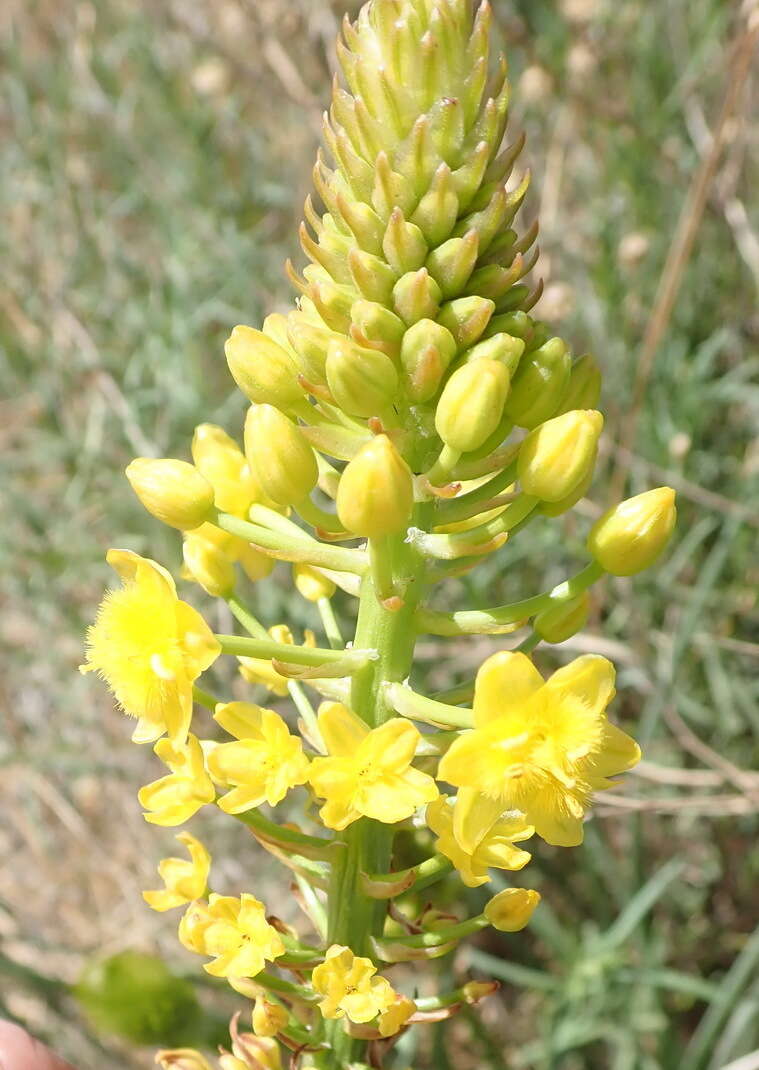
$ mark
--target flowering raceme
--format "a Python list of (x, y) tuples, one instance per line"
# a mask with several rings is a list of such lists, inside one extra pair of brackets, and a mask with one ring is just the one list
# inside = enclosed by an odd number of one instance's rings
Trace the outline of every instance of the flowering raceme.
[[(517, 222), (530, 180), (516, 173), (523, 137), (504, 142), (510, 99), (505, 60), (490, 62), (490, 5), (469, 0), (369, 0), (353, 23), (346, 19), (337, 52), (345, 81), (336, 81), (314, 177), (318, 202), (308, 197), (300, 239), (308, 265), (287, 270), (301, 294), (293, 310), (233, 328), (224, 349), (230, 374), (249, 404), (243, 427), (197, 426), (187, 460), (137, 458), (126, 473), (147, 512), (173, 528), (184, 559), (179, 575), (197, 598), (220, 599), (229, 634), (214, 634), (161, 565), (123, 549), (107, 554), (122, 586), (106, 595), (87, 637), (87, 670), (104, 677), (125, 713), (138, 718), (133, 740), (151, 743), (166, 772), (137, 793), (148, 823), (176, 828), (210, 805), (239, 822), (235, 864), (213, 875), (243, 884), (222, 890), (211, 880), (209, 852), (191, 832), (179, 833), (190, 858), (164, 858), (158, 868), (165, 887), (144, 892), (147, 904), (160, 912), (184, 905), (178, 940), (246, 1002), (253, 1035), (230, 1023), (231, 1048), (218, 1056), (218, 1070), (280, 1070), (284, 1048), (292, 1066), (331, 1070), (381, 1065), (398, 1036), (410, 1027), (447, 1018), (492, 993), (496, 983), (466, 980), (438, 994), (408, 971), (396, 987), (383, 974), (402, 962), (422, 966), (488, 926), (517, 935), (540, 906), (537, 890), (504, 885), (472, 916), (454, 887), (484, 888), (497, 870), (523, 873), (544, 845), (579, 845), (594, 797), (640, 758), (636, 742), (606, 717), (614, 692), (614, 668), (604, 657), (585, 655), (543, 676), (555, 663), (550, 648), (583, 630), (593, 605), (592, 587), (606, 574), (631, 577), (661, 557), (676, 523), (674, 491), (663, 486), (616, 504), (591, 527), (576, 570), (551, 589), (504, 605), (440, 610), (435, 588), (498, 554), (490, 575), (519, 585), (519, 556), (510, 556), (525, 527), (558, 526), (592, 488), (601, 430), (601, 366), (590, 353), (578, 355), (536, 313), (542, 284), (527, 281), (537, 259), (537, 226)], [(471, 679), (433, 697), (415, 691), (417, 639), (435, 636), (435, 650), (480, 634), (502, 644)], [(255, 588), (282, 561), (312, 625), (298, 641), (273, 608), (272, 588)], [(261, 900), (263, 863), (273, 857), (291, 870), (293, 895), (276, 916)], [(164, 1070), (211, 1070), (205, 1054), (186, 1048), (159, 1052)], [(215, 672), (220, 655), (236, 673)], [(264, 687), (274, 709), (256, 705)], [(581, 540), (560, 541), (566, 555)]]

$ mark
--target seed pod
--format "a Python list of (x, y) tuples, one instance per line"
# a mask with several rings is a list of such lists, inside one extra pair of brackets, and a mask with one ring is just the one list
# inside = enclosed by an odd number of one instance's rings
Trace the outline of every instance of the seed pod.
[(411, 471), (387, 435), (379, 435), (363, 446), (356, 456), (346, 467), (341, 476), (336, 502), (338, 515), (343, 526), (355, 535), (365, 537), (380, 537), (400, 532), (408, 525), (413, 507), (413, 479)]
[(298, 383), (298, 368), (291, 355), (264, 333), (247, 326), (237, 325), (225, 345), (225, 353), (231, 374), (240, 389), (252, 403), (271, 403), (286, 410), (303, 399), (303, 392)]
[(649, 567), (660, 556), (667, 544), (674, 529), (676, 518), (675, 491), (669, 487), (660, 487), (638, 495), (622, 502), (612, 508), (598, 520), (591, 530), (587, 542), (587, 548), (599, 564), (612, 575), (627, 576), (635, 574)]
[(403, 338), (400, 356), (403, 372), (404, 385), (410, 398), (417, 403), (430, 400), (437, 392), (444, 374), (457, 352), (456, 342), (448, 330), (432, 320), (423, 319), (408, 329)]
[(521, 447), (518, 460), (518, 477), (524, 492), (541, 500), (555, 502), (566, 498), (585, 480), (595, 463), (598, 441), (603, 425), (603, 418), (600, 412), (593, 410), (578, 410), (548, 420), (528, 434)]
[(533, 429), (553, 416), (562, 402), (569, 380), (571, 359), (564, 342), (559, 338), (551, 338), (538, 349), (524, 356), (515, 375), (506, 408), (506, 412), (517, 426)]
[(533, 623), (534, 630), (546, 642), (553, 644), (564, 642), (582, 629), (587, 622), (590, 606), (590, 601), (588, 592), (584, 592), (576, 598), (566, 603), (548, 608), (536, 616)]
[(198, 527), (208, 519), (214, 507), (214, 491), (210, 482), (192, 465), (182, 460), (137, 458), (126, 468), (126, 475), (134, 492), (149, 513), (168, 525), (181, 530), (191, 530)]
[(291, 506), (306, 498), (318, 480), (318, 469), (315, 454), (297, 425), (271, 404), (251, 405), (246, 417), (244, 434), (245, 452), (252, 469), (266, 495), (280, 506)]
[(362, 348), (345, 339), (336, 338), (330, 341), (326, 366), (327, 381), (333, 397), (342, 410), (350, 415), (362, 417), (376, 416), (387, 410), (396, 396), (398, 388), (398, 375), (392, 360), (382, 352)]
[(509, 375), (502, 363), (484, 359), (470, 364), (464, 364), (453, 373), (445, 386), (437, 406), (435, 421), (436, 430), (446, 445), (462, 453), (477, 449), (497, 427), (501, 418), (509, 388)]

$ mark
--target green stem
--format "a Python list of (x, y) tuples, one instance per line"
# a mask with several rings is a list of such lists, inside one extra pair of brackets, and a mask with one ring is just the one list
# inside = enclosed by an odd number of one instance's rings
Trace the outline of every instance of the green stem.
[(342, 661), (355, 664), (357, 668), (377, 657), (374, 650), (337, 650), (326, 648), (298, 646), (294, 644), (280, 643), (268, 637), (262, 638), (221, 635), (216, 635), (224, 654), (266, 660), (275, 660), (289, 664), (315, 666)]
[(318, 600), (317, 606), (327, 638), (332, 649), (344, 649), (344, 643), (331, 601), (328, 597), (323, 597)]
[(439, 505), (436, 519), (438, 524), (447, 524), (467, 518), (472, 515), (473, 506), (488, 500), (500, 493), (513, 483), (516, 477), (516, 460), (500, 473), (475, 489), (452, 500)]
[(197, 686), (193, 686), (193, 698), (194, 702), (206, 708), (212, 712), (215, 712), (216, 706), (219, 700), (215, 698), (212, 694), (203, 690)]
[(326, 545), (317, 541), (303, 532), (300, 536), (278, 530), (269, 529), (221, 512), (213, 521), (218, 527), (251, 543), (271, 557), (282, 560), (294, 562), (304, 562), (342, 572), (364, 573), (367, 566), (366, 555), (361, 551)]
[(398, 713), (407, 718), (438, 726), (467, 729), (473, 727), (473, 714), (471, 709), (446, 704), (418, 694), (404, 684), (392, 684), (386, 688), (386, 699)]
[[(415, 548), (404, 541), (405, 532), (386, 540), (380, 551), (386, 558), (384, 570), (392, 572), (404, 603), (396, 612), (389, 612), (381, 603), (371, 575), (365, 576), (362, 585), (354, 647), (377, 650), (377, 658), (364, 664), (352, 677), (351, 708), (371, 727), (378, 727), (394, 714), (385, 696), (384, 683), (403, 681), (411, 671), (415, 638), (413, 618), (424, 584), (423, 560)], [(357, 955), (371, 955), (372, 940), (383, 934), (387, 905), (362, 893), (361, 873), (384, 873), (390, 870), (394, 830), (392, 826), (362, 818), (350, 826), (341, 836), (346, 850), (334, 860), (328, 898), (328, 943), (348, 945)], [(317, 1065), (324, 1070), (342, 1070), (351, 1063), (364, 1061), (366, 1042), (348, 1036), (341, 1021), (327, 1021), (325, 1034), (333, 1050), (319, 1058)], [(428, 523), (431, 508), (421, 504), (416, 510), (415, 523)]]

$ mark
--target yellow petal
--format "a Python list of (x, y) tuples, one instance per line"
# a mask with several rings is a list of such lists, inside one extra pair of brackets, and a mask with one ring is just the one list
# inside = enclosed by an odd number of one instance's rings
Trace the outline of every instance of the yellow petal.
[(570, 847), (578, 846), (583, 842), (584, 832), (582, 819), (565, 814), (552, 813), (545, 810), (537, 811), (529, 812), (528, 818), (534, 825), (536, 834), (553, 846)]
[(566, 697), (580, 701), (589, 709), (600, 714), (615, 695), (615, 668), (609, 660), (599, 655), (584, 655), (555, 671), (546, 684), (546, 703), (560, 702)]
[(239, 740), (248, 739), (261, 739), (262, 708), (255, 704), (243, 702), (218, 703), (215, 709), (214, 718), (225, 731)]
[(357, 759), (360, 763), (364, 756), (374, 765), (390, 771), (401, 772), (409, 766), (414, 757), (420, 738), (419, 730), (409, 721), (396, 717), (375, 729), (367, 736), (361, 748), (361, 754)]
[(456, 841), (463, 850), (470, 854), (474, 853), (480, 843), (487, 835), (494, 824), (500, 817), (503, 811), (503, 804), (498, 800), (487, 797), (471, 788), (460, 788), (454, 808), (452, 830)]
[(478, 670), (475, 684), (474, 713), (475, 726), (481, 727), (506, 714), (519, 710), (545, 682), (531, 660), (523, 653), (504, 651), (489, 657)]
[(143, 891), (143, 898), (148, 905), (156, 911), (163, 912), (185, 904), (189, 901), (179, 894), (168, 889), (164, 889), (153, 891)]
[(147, 576), (147, 571), (151, 571), (161, 580), (171, 595), (175, 597), (176, 589), (173, 579), (168, 571), (153, 560), (144, 558), (130, 550), (120, 549), (110, 549), (106, 555), (106, 561), (125, 583), (135, 582), (139, 579)]
[(318, 717), (319, 728), (330, 755), (341, 757), (352, 757), (369, 733), (369, 728), (358, 716), (341, 703), (330, 702), (320, 705)]
[(617, 726), (609, 722), (605, 722), (604, 728), (599, 752), (588, 760), (588, 772), (591, 777), (610, 777), (626, 771), (632, 768), (640, 761), (641, 755), (640, 748), (634, 739)]
[(176, 605), (177, 630), (184, 655), (184, 661), (190, 679), (194, 680), (214, 662), (221, 652), (221, 646), (202, 616), (193, 608), (183, 601), (178, 601)]

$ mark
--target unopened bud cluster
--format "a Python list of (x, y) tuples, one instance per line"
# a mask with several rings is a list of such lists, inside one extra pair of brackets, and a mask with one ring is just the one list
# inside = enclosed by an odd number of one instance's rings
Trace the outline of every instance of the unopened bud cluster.
[[(640, 757), (634, 741), (607, 720), (615, 673), (607, 659), (586, 654), (544, 678), (530, 655), (539, 642), (562, 643), (584, 627), (590, 611), (589, 587), (605, 573), (627, 577), (649, 566), (663, 552), (675, 522), (674, 493), (665, 486), (613, 507), (591, 529), (580, 571), (544, 594), (484, 610), (435, 611), (427, 605), (434, 584), (496, 553), (509, 557), (508, 541), (569, 511), (590, 491), (602, 430), (600, 369), (591, 355), (574, 353), (532, 313), (542, 288), (526, 281), (537, 259), (536, 228), (516, 225), (529, 177), (514, 174), (524, 139), (504, 143), (510, 92), (503, 59), (489, 57), (490, 6), (461, 0), (372, 0), (344, 30), (337, 49), (345, 83), (336, 82), (314, 178), (318, 201), (307, 200), (300, 236), (308, 266), (288, 271), (300, 293), (293, 311), (233, 330), (224, 348), (230, 373), (249, 404), (238, 442), (214, 424), (197, 428), (189, 461), (137, 459), (126, 474), (146, 510), (183, 533), (183, 578), (227, 602), (241, 629), (238, 635), (215, 635), (160, 564), (127, 551), (110, 551), (122, 587), (109, 593), (89, 634), (87, 665), (107, 680), (124, 710), (138, 718), (134, 740), (153, 743), (165, 774), (139, 792), (149, 822), (173, 828), (209, 804), (245, 823), (262, 846), (295, 872), (310, 934), (288, 928), (248, 889), (216, 889), (208, 851), (188, 833), (180, 837), (191, 859), (165, 859), (160, 870), (166, 888), (145, 895), (155, 910), (184, 906), (179, 939), (247, 999), (252, 1035), (234, 1030), (219, 1067), (280, 1067), (281, 1045), (329, 1070), (380, 1061), (388, 1040), (417, 1022), (442, 1019), (493, 991), (491, 983), (468, 981), (453, 993), (417, 1000), (384, 977), (391, 964), (438, 957), (487, 924), (509, 934), (526, 926), (541, 897), (528, 887), (506, 886), (473, 918), (453, 919), (434, 905), (434, 882), (455, 871), (470, 888), (488, 883), (493, 868), (516, 874), (531, 860), (522, 844), (533, 837), (563, 848), (580, 843), (592, 798)], [(416, 636), (512, 632), (524, 634), (485, 662), (458, 706), (420, 695), (409, 686)], [(320, 618), (325, 639), (259, 618), (248, 589), (280, 561), (292, 565), (294, 587)], [(198, 688), (197, 681), (221, 654), (235, 658), (250, 695), (227, 702)], [(428, 859), (410, 870), (393, 871), (393, 836), (413, 826)], [(357, 633), (346, 642), (330, 602), (338, 589), (359, 601)], [(206, 1056), (185, 1048), (158, 1054), (164, 1068), (207, 1070)], [(293, 701), (298, 717), (256, 704), (262, 689)], [(422, 736), (415, 721), (447, 733), (439, 747), (434, 729)]]

